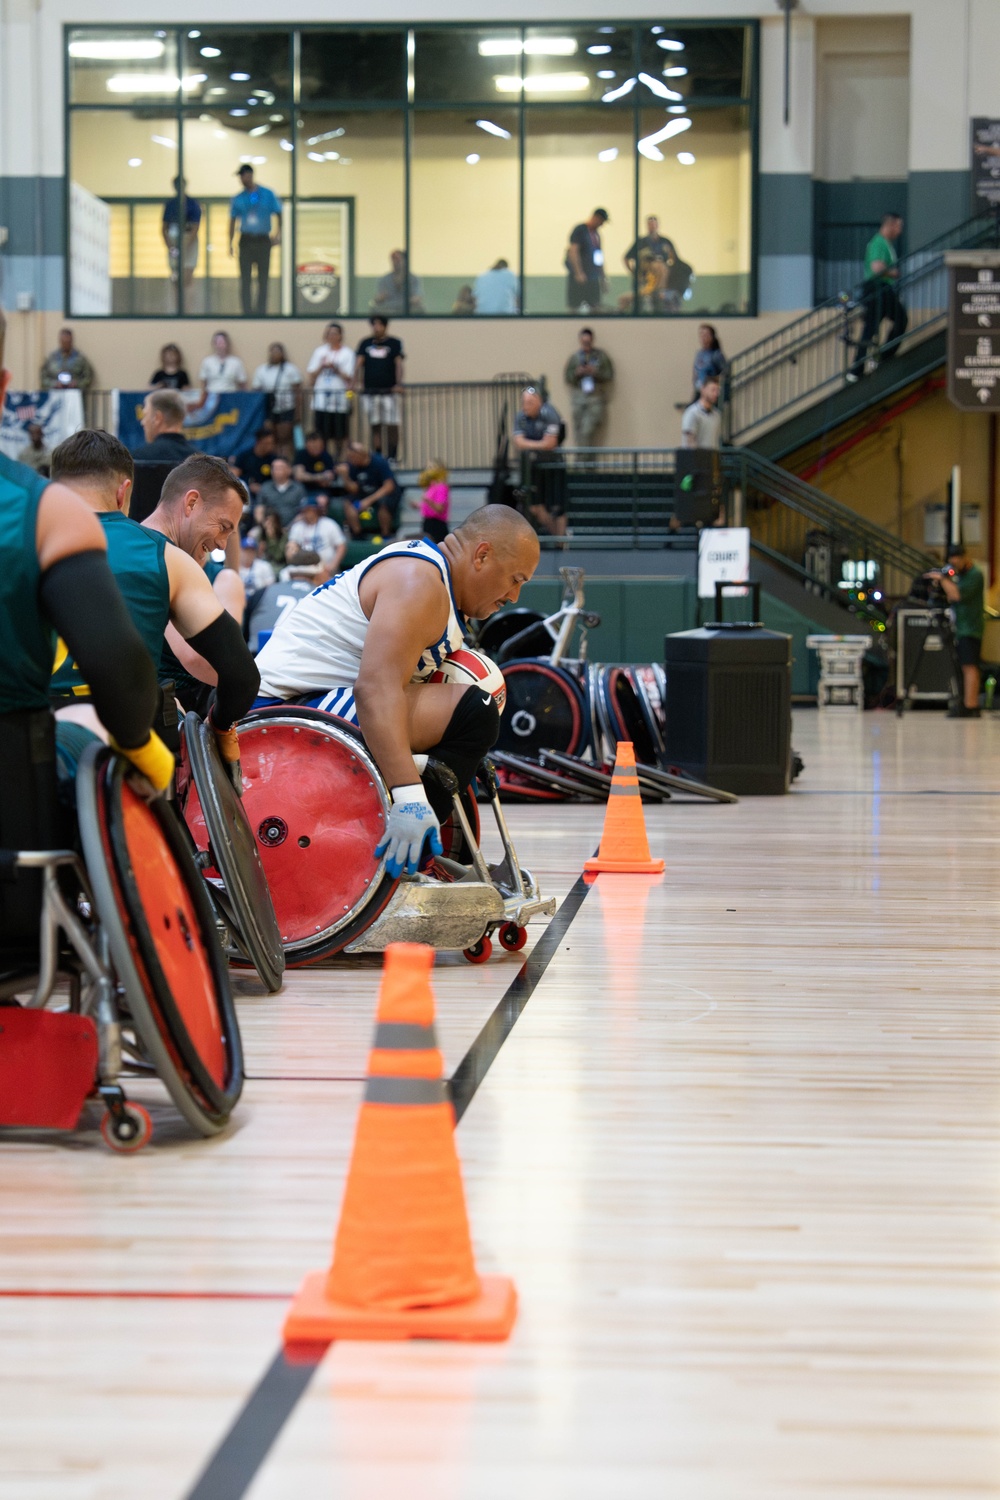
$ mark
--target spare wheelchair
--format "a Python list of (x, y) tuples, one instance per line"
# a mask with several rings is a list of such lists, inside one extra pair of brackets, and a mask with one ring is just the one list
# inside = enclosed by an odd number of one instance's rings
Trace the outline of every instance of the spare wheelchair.
[[(505, 857), (491, 870), (480, 851), (476, 801), (463, 795), (451, 770), (432, 761), (425, 772), (451, 795), (453, 812), (441, 835), (466, 846), (472, 864), (438, 856), (428, 872), (394, 879), (374, 852), (386, 824), (390, 792), (356, 728), (322, 710), (291, 704), (257, 710), (238, 725), (243, 773), (243, 806), (255, 835), (270, 888), (287, 963), (299, 965), (320, 961), (339, 953), (381, 952), (391, 941), (420, 941), (442, 950), (462, 951), (472, 963), (490, 958), (494, 931), (506, 951), (518, 951), (527, 940), (526, 924), (535, 917), (552, 915), (556, 901), (541, 897), (532, 875), (520, 867), (500, 805), (496, 777), (488, 761), (478, 776), (494, 812)], [(184, 807), (188, 826), (199, 850), (207, 849), (208, 833), (199, 805), (189, 797)]]
[(0, 843), (21, 845), (0, 850), (0, 1126), (73, 1129), (89, 1098), (104, 1101), (101, 1135), (116, 1150), (133, 1152), (149, 1142), (153, 1121), (144, 1106), (125, 1096), (126, 1076), (159, 1077), (183, 1119), (201, 1136), (210, 1136), (224, 1128), (243, 1088), (243, 1065), (240, 1035), (212, 905), (175, 811), (161, 798), (148, 803), (131, 785), (127, 761), (102, 744), (92, 743), (80, 758), (75, 785), (79, 848), (64, 834), (72, 816), (57, 804), (54, 725), (49, 714), (35, 713), (17, 756), (11, 734), (2, 762), (8, 785), (0, 790)]

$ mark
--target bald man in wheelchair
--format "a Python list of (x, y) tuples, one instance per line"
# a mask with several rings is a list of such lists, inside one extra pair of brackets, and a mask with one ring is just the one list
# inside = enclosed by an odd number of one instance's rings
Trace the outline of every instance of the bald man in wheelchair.
[(431, 781), (425, 789), (416, 757), (434, 756), (452, 770), (463, 790), (499, 735), (499, 711), (493, 697), (477, 686), (428, 680), (466, 639), (469, 619), (485, 619), (516, 598), (539, 564), (539, 542), (530, 522), (509, 507), (489, 504), (474, 512), (438, 545), (422, 539), (395, 543), (318, 587), (282, 617), (257, 659), (262, 681), (256, 708), (296, 701), (334, 714), (359, 728), (392, 794), (386, 831), (375, 853), (385, 853), (390, 874), (416, 873), (426, 852), (441, 854), (440, 825), (451, 809), (451, 797)]

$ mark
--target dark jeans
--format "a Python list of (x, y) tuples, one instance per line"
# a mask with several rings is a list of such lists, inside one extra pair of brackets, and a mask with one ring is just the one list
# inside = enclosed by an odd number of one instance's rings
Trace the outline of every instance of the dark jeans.
[(883, 360), (893, 357), (898, 351), (896, 344), (907, 328), (908, 315), (894, 287), (877, 279), (866, 281), (863, 294), (864, 320), (856, 358), (851, 368), (852, 374), (863, 375), (867, 353), (876, 343), (883, 322), (891, 318), (891, 327), (886, 344), (890, 346), (879, 357)]
[[(239, 240), (239, 258), (241, 282), (241, 301), (243, 316), (265, 316), (267, 309), (267, 293), (271, 244), (269, 235), (244, 235)], [(255, 267), (257, 272), (256, 303), (253, 298), (252, 276)]]
[(591, 277), (581, 284), (571, 272), (567, 278), (567, 305), (569, 310), (573, 311), (585, 304), (592, 309), (596, 309), (600, 305), (602, 296), (602, 283), (600, 277)]

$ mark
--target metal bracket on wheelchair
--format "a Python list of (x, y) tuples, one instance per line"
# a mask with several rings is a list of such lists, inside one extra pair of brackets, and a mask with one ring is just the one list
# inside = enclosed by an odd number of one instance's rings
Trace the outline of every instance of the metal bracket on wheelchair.
[(499, 781), (492, 760), (486, 756), (477, 770), (477, 777), (486, 790), (504, 851), (504, 859), (501, 868), (490, 872), (492, 881), (499, 887), (504, 898), (505, 919), (523, 927), (535, 916), (552, 916), (555, 910), (555, 898), (541, 898), (537, 884), (530, 872), (521, 868), (501, 803)]
[(574, 604), (579, 609), (583, 609), (584, 599), (584, 585), (585, 572), (584, 568), (566, 566), (559, 569), (559, 575), (563, 582), (564, 604), (568, 603), (571, 596)]

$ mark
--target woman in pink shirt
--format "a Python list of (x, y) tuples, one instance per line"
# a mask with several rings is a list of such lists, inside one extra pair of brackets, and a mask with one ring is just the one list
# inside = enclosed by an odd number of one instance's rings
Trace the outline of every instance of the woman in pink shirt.
[(420, 476), (419, 483), (423, 493), (420, 508), (424, 536), (435, 543), (441, 542), (447, 534), (450, 505), (449, 472), (443, 461), (437, 459), (432, 461)]

